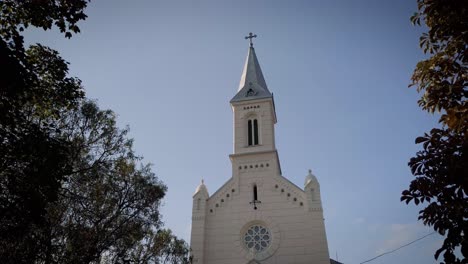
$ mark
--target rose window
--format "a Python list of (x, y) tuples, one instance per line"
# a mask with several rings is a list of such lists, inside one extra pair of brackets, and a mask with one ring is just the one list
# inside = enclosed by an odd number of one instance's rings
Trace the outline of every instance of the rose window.
[(263, 251), (269, 247), (271, 243), (271, 235), (270, 231), (266, 227), (259, 225), (253, 225), (248, 229), (244, 235), (244, 243), (247, 248), (248, 249), (253, 251), (256, 253), (262, 252)]

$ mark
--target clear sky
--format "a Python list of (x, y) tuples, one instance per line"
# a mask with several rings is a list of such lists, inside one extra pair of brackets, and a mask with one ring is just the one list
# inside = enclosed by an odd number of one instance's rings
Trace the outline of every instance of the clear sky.
[[(270, 90), (274, 93), (277, 114), (276, 139), (283, 175), (301, 187), (308, 169), (312, 169), (320, 183), (330, 255), (347, 264), (358, 263), (411, 241), (432, 231), (417, 220), (418, 207), (405, 205), (398, 200), (412, 178), (406, 162), (420, 148), (414, 144), (414, 138), (436, 125), (436, 118), (420, 110), (417, 105), (418, 96), (415, 89), (407, 89), (414, 66), (424, 57), (417, 43), (422, 30), (411, 25), (409, 18), (416, 9), (416, 0), (370, 1), (355, 0), (303, 1), (221, 1), (217, 0), (177, 1), (95, 1), (91, 2), (87, 11), (88, 19), (80, 24), (82, 33), (68, 40), (58, 33), (29, 30), (26, 38), (28, 42), (40, 42), (58, 50), (70, 64), (71, 74), (81, 79), (89, 97), (97, 100), (102, 108), (110, 108), (117, 113), (120, 126), (129, 125), (137, 153), (153, 164), (155, 173), (169, 188), (164, 201), (163, 213), (165, 224), (179, 236), (189, 241), (190, 233), (192, 194), (203, 177), (211, 194), (231, 177), (231, 166), (228, 156), (233, 150), (232, 114), (229, 101), (236, 92), (248, 47), (244, 36), (252, 31), (259, 36), (254, 40), (257, 55)], [(385, 264), (404, 263), (420, 264), (435, 263), (433, 253), (442, 240), (437, 234), (372, 262)]]

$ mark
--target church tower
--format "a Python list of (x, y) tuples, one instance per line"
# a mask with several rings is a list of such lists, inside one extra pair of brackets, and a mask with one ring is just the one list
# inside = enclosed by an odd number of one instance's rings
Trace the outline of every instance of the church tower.
[(219, 189), (210, 196), (203, 181), (197, 188), (193, 198), (191, 244), (193, 263), (202, 264), (239, 264), (258, 263), (281, 264), (303, 263), (330, 264), (324, 222), (319, 183), (310, 170), (305, 179), (304, 188), (298, 187), (282, 175), (278, 153), (276, 149), (274, 128), (277, 121), (273, 94), (269, 91), (259, 64), (252, 41), (255, 36), (251, 32), (247, 38), (251, 41), (238, 90), (230, 102), (233, 111), (234, 127), (234, 152), (229, 156), (232, 164), (232, 177)]

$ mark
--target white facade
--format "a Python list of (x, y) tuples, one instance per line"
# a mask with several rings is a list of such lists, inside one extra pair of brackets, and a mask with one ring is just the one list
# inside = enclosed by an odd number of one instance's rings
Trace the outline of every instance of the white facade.
[(238, 93), (231, 101), (234, 117), (234, 153), (230, 155), (232, 166), (232, 176), (223, 186), (210, 196), (204, 182), (198, 186), (193, 197), (191, 244), (193, 263), (200, 264), (238, 264), (257, 263), (280, 264), (298, 263), (330, 264), (325, 230), (319, 183), (309, 170), (303, 190), (282, 176), (280, 163), (275, 145), (274, 125), (277, 123), (273, 98), (266, 85), (254, 49), (250, 46)]

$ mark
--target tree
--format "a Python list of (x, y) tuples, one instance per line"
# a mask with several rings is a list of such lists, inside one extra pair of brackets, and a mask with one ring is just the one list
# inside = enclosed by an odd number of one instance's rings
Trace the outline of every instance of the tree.
[[(67, 176), (59, 193), (60, 198), (48, 208), (48, 217), (50, 228), (46, 241), (50, 242), (47, 254), (42, 256), (42, 260), (48, 263), (100, 263), (106, 260), (110, 263), (159, 263), (160, 257), (170, 259), (172, 263), (181, 263), (187, 253), (187, 247), (184, 241), (178, 239), (168, 230), (163, 230), (158, 208), (167, 188), (156, 178), (149, 165), (138, 166), (141, 160), (132, 150), (132, 140), (127, 138), (128, 129), (121, 130), (116, 127), (115, 116), (111, 110), (102, 111), (92, 101), (83, 101), (77, 111), (69, 111), (63, 115), (59, 128), (65, 140), (73, 143), (73, 172)], [(145, 261), (136, 261), (134, 254), (138, 249), (138, 253), (145, 255)]]
[(159, 205), (167, 188), (154, 176), (149, 165), (141, 165), (141, 159), (134, 154), (131, 145), (132, 140), (126, 137), (128, 129), (121, 130), (116, 127), (114, 114), (110, 111), (100, 111), (96, 104), (85, 99), (80, 79), (68, 77), (68, 63), (63, 60), (56, 51), (38, 44), (25, 49), (21, 32), (29, 26), (40, 27), (47, 31), (55, 25), (68, 38), (79, 31), (77, 23), (86, 18), (84, 11), (88, 0), (24, 0), (20, 1), (6, 0), (0, 2), (0, 65), (3, 71), (0, 84), (0, 263), (96, 263), (103, 260), (105, 256), (119, 256), (114, 260), (130, 258), (126, 254), (140, 245), (161, 245), (165, 250), (159, 251), (160, 257), (166, 254), (176, 262), (182, 262), (186, 256), (187, 244), (172, 235), (169, 241), (160, 236), (162, 224), (159, 213)]
[(108, 263), (132, 263), (136, 264), (157, 263), (165, 264), (166, 263), (174, 264), (179, 263), (189, 264), (191, 260), (189, 254), (188, 246), (184, 240), (178, 239), (174, 236), (170, 230), (164, 229), (156, 231), (156, 233), (152, 232), (148, 233), (146, 238), (135, 245), (131, 250), (126, 252), (126, 254), (115, 254), (113, 258), (103, 262)]
[[(418, 0), (418, 12), (410, 19), (413, 23), (419, 25), (423, 22), (427, 26), (428, 32), (423, 34), (420, 39), (420, 46), (429, 58), (418, 63), (412, 77), (412, 82), (409, 86), (414, 86), (422, 95), (418, 102), (421, 108), (431, 113), (439, 112), (441, 127), (435, 128), (416, 139), (416, 144), (422, 144), (422, 148), (409, 162), (412, 173), (415, 177), (408, 189), (403, 191), (401, 200), (408, 203), (412, 201), (417, 205), (421, 203), (429, 203), (426, 207), (419, 212), (419, 219), (426, 225), (432, 226), (438, 233), (445, 236), (444, 244), (435, 253), (436, 260), (443, 253), (444, 263), (468, 263), (468, 111), (468, 19), (468, 2), (463, 0), (446, 1), (442, 0)], [(456, 249), (460, 249), (462, 259), (456, 253)]]
[(54, 23), (70, 38), (72, 32), (78, 32), (77, 22), (85, 18), (83, 11), (87, 1), (0, 1), (0, 60), (2, 72), (0, 83), (0, 243), (0, 260), (15, 261), (17, 255), (24, 261), (30, 263), (35, 258), (41, 247), (36, 238), (42, 236), (39, 232), (45, 225), (46, 206), (56, 200), (62, 178), (70, 169), (69, 144), (54, 136), (56, 121), (60, 112), (74, 107), (84, 94), (79, 80), (67, 76), (68, 69), (67, 64), (55, 51), (39, 45), (25, 50), (20, 32), (30, 25), (50, 29)]

